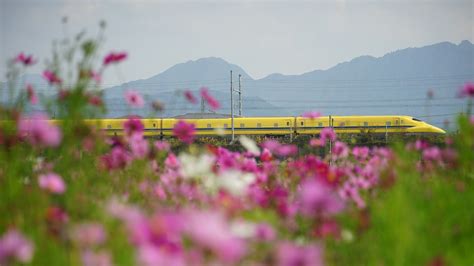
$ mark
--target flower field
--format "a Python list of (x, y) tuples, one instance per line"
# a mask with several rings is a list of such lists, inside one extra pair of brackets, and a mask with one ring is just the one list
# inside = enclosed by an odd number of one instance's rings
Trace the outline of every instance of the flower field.
[[(143, 135), (144, 126), (138, 117), (129, 117), (124, 125), (126, 133), (123, 137), (110, 137), (103, 132), (84, 123), (83, 118), (98, 117), (106, 111), (99, 88), (102, 74), (127, 58), (127, 53), (110, 53), (103, 57), (99, 55), (100, 40), (77, 36), (75, 43), (56, 52), (42, 76), (58, 91), (55, 99), (45, 99), (36, 94), (33, 86), (18, 82), (21, 73), (38, 60), (32, 56), (21, 53), (11, 61), (9, 89), (19, 91), (0, 111), (0, 265), (231, 265), (270, 265), (293, 266), (338, 265), (474, 265), (474, 119), (469, 115), (459, 115), (457, 132), (447, 135), (443, 144), (434, 144), (421, 140), (411, 143), (399, 142), (387, 147), (371, 147), (342, 142), (331, 128), (325, 128), (318, 138), (309, 140), (304, 149), (314, 149), (314, 154), (300, 154), (297, 146), (268, 138), (258, 142), (249, 137), (239, 137), (239, 149), (231, 150), (212, 144), (197, 144), (194, 126), (181, 120), (173, 130), (175, 138), (166, 140), (146, 139)], [(131, 108), (139, 108), (144, 105), (143, 97), (132, 89), (123, 95)], [(469, 112), (474, 96), (474, 85), (466, 82), (459, 95), (466, 98)], [(200, 95), (215, 110), (221, 106), (204, 87)], [(28, 106), (37, 104), (41, 100), (51, 113), (25, 112)], [(197, 102), (197, 96), (186, 90), (182, 95), (192, 104)], [(47, 122), (53, 112), (63, 122), (55, 124)], [(329, 149), (329, 141), (332, 149), (322, 157), (316, 154)], [(72, 76), (65, 73), (72, 65), (74, 70)], [(307, 117), (319, 117), (318, 113), (310, 112)], [(153, 106), (162, 107), (157, 101)]]

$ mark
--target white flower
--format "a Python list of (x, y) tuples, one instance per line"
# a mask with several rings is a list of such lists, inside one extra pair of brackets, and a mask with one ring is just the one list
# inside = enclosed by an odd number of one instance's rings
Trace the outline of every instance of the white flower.
[(229, 170), (222, 173), (217, 179), (218, 186), (225, 189), (231, 193), (235, 195), (242, 195), (250, 184), (252, 184), (256, 178), (255, 174), (249, 173), (245, 173), (235, 170)]
[(230, 228), (230, 232), (234, 235), (240, 238), (250, 238), (254, 236), (255, 236), (256, 230), (256, 225), (247, 221), (239, 220), (231, 223)]
[(215, 162), (214, 157), (208, 154), (202, 154), (198, 156), (194, 156), (186, 153), (181, 153), (178, 158), (181, 166), (180, 169), (180, 173), (183, 178), (195, 178), (204, 177), (212, 174), (212, 167)]
[(242, 146), (249, 152), (255, 155), (256, 156), (260, 155), (260, 150), (256, 144), (253, 140), (245, 136), (240, 136), (239, 140)]

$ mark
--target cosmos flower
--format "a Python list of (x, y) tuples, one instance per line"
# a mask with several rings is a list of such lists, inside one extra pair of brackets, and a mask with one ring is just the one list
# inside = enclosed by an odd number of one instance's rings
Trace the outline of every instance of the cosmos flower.
[(128, 105), (134, 107), (143, 107), (144, 105), (144, 100), (142, 96), (137, 92), (132, 90), (129, 90), (125, 92), (125, 99)]
[(66, 186), (63, 180), (58, 174), (50, 172), (51, 173), (44, 174), (39, 176), (38, 178), (39, 186), (43, 189), (55, 194), (62, 194), (66, 191)]
[(207, 87), (202, 87), (200, 90), (200, 94), (203, 99), (205, 100), (212, 110), (216, 110), (220, 108), (220, 103), (213, 97), (210, 94)]
[(296, 265), (301, 266), (320, 266), (324, 265), (323, 260), (322, 251), (320, 247), (316, 245), (302, 246), (298, 246), (289, 242), (279, 243), (278, 245), (276, 254), (277, 258), (277, 266), (294, 266)]
[(468, 82), (460, 89), (459, 96), (463, 98), (465, 97), (474, 98), (474, 83)]
[(133, 157), (138, 158), (144, 158), (147, 156), (149, 149), (148, 140), (144, 139), (142, 135), (137, 134), (133, 134), (129, 139), (130, 150), (131, 150)]
[(106, 236), (104, 229), (102, 225), (97, 223), (85, 223), (76, 226), (72, 232), (72, 236), (73, 240), (81, 246), (86, 247), (91, 247), (99, 245), (105, 242)]
[(107, 66), (107, 65), (115, 63), (118, 63), (126, 59), (127, 57), (127, 53), (125, 52), (112, 52), (105, 56), (103, 60), (103, 65)]
[(242, 145), (247, 151), (256, 156), (258, 156), (260, 155), (260, 151), (258, 147), (255, 143), (255, 141), (246, 136), (243, 135), (239, 137), (239, 140)]
[(21, 233), (14, 229), (9, 229), (0, 239), (0, 265), (6, 265), (13, 260), (16, 260), (22, 263), (26, 263), (30, 262), (33, 256), (34, 251), (34, 247), (32, 243), (21, 234)]
[(173, 136), (177, 137), (179, 140), (187, 144), (191, 144), (194, 140), (195, 136), (195, 132), (196, 132), (194, 124), (188, 123), (183, 120), (179, 120), (174, 126), (173, 131)]
[(301, 185), (301, 190), (299, 194), (299, 198), (301, 205), (301, 212), (305, 215), (309, 216), (320, 215), (331, 215), (336, 214), (340, 212), (344, 209), (344, 203), (334, 191), (327, 185), (319, 181), (313, 179), (309, 179), (304, 181)]
[(368, 147), (364, 146), (360, 147), (354, 147), (352, 150), (352, 152), (355, 158), (359, 160), (365, 160), (369, 155), (369, 151), (370, 151)]
[(186, 90), (185, 92), (184, 90), (184, 95), (187, 101), (193, 104), (195, 104), (199, 101), (197, 99), (190, 90)]
[(19, 135), (24, 138), (33, 145), (46, 146), (54, 147), (59, 145), (61, 141), (62, 135), (60, 129), (56, 126), (49, 123), (48, 120), (49, 118), (45, 115), (40, 113), (36, 113), (30, 117), (21, 117), (19, 121), (17, 126)]
[(311, 119), (315, 119), (321, 117), (321, 113), (320, 112), (310, 111), (311, 112), (306, 112), (302, 114), (302, 117)]
[(36, 63), (37, 62), (33, 57), (32, 55), (26, 55), (22, 52), (15, 57), (15, 62), (23, 64), (25, 66), (30, 66)]
[(26, 89), (27, 93), (27, 97), (28, 99), (32, 105), (36, 105), (38, 102), (38, 98), (34, 89), (32, 85), (31, 84), (27, 84)]
[(62, 81), (54, 72), (47, 70), (46, 69), (43, 73), (43, 77), (48, 81), (50, 85), (54, 85), (55, 84), (59, 85), (63, 82)]
[(142, 135), (144, 130), (144, 126), (140, 119), (133, 117), (129, 117), (124, 123), (124, 129), (125, 133), (129, 136), (137, 134), (141, 136)]
[(338, 141), (337, 141), (332, 148), (332, 155), (333, 157), (338, 159), (342, 158), (346, 158), (349, 154), (349, 149), (345, 143)]
[(326, 140), (335, 141), (336, 139), (336, 135), (335, 131), (331, 128), (329, 127), (325, 127), (327, 128), (323, 128), (320, 133), (320, 138), (323, 143), (325, 143), (328, 141)]

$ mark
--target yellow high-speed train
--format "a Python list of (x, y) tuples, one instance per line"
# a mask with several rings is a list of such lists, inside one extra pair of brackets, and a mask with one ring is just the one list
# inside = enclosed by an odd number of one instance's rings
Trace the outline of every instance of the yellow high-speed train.
[[(240, 117), (234, 118), (234, 135), (317, 135), (324, 127), (332, 127), (337, 134), (352, 133), (362, 133), (367, 132), (389, 134), (399, 133), (414, 134), (426, 133), (445, 134), (444, 130), (412, 117), (408, 116), (326, 116), (317, 118), (293, 117)], [(232, 135), (232, 118), (175, 119), (177, 118), (140, 118), (144, 125), (145, 129), (145, 136), (154, 137), (173, 136), (173, 128), (178, 121), (182, 120), (195, 125), (196, 135), (208, 136), (223, 135)], [(85, 122), (104, 130), (110, 135), (124, 135), (124, 130), (123, 125), (126, 119), (90, 119)]]

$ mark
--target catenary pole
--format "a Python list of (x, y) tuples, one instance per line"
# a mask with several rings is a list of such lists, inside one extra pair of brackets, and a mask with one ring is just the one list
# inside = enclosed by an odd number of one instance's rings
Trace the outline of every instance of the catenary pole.
[(242, 117), (242, 95), (241, 80), (241, 74), (239, 74), (239, 92), (238, 90), (239, 94), (239, 116)]
[(231, 119), (232, 137), (232, 142), (233, 142), (235, 137), (234, 132), (234, 114), (233, 93), (233, 82), (232, 71), (230, 71), (230, 85), (231, 103)]

